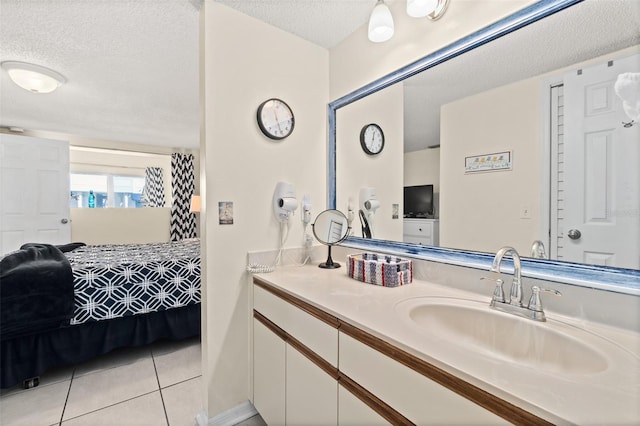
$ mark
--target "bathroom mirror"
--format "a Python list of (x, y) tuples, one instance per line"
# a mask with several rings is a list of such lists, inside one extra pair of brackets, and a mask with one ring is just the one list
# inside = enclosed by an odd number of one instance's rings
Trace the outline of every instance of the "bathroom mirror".
[(331, 246), (338, 244), (347, 238), (350, 228), (346, 217), (341, 211), (329, 209), (322, 212), (317, 216), (315, 221), (312, 225), (314, 236), (320, 242), (328, 246), (328, 256), (326, 262), (320, 264), (319, 268), (330, 269), (338, 268), (342, 265), (333, 261), (331, 255)]
[[(604, 237), (609, 240), (622, 240), (631, 246), (631, 263), (613, 263), (608, 248), (595, 247), (577, 258), (562, 257), (562, 245), (581, 245), (587, 241), (572, 241), (569, 227), (557, 216), (563, 202), (553, 195), (563, 190), (550, 176), (558, 172), (558, 160), (554, 165), (550, 157), (562, 158), (563, 152), (552, 152), (550, 130), (555, 124), (547, 113), (563, 94), (553, 94), (567, 77), (598, 66), (605, 68), (640, 52), (639, 16), (637, 1), (606, 2), (544, 1), (530, 6), (522, 11), (374, 82), (331, 103), (329, 107), (329, 144), (336, 151), (329, 159), (329, 206), (343, 207), (360, 186), (374, 186), (382, 205), (376, 218), (376, 235), (384, 241), (367, 243), (350, 237), (347, 243), (438, 256), (443, 250), (431, 250), (411, 244), (403, 244), (402, 212), (396, 220), (390, 213), (394, 204), (403, 205), (402, 190), (404, 186), (435, 184), (436, 216), (440, 223), (440, 246), (448, 249), (447, 256), (474, 253), (495, 253), (502, 245), (514, 245), (523, 256), (529, 256), (533, 242), (542, 239), (551, 258), (562, 262), (546, 262), (568, 270), (566, 261), (575, 263), (628, 268), (637, 278), (639, 233), (638, 183), (640, 125), (624, 128), (623, 122), (628, 121), (611, 87), (601, 99), (614, 104), (616, 133), (625, 132), (631, 142), (623, 142), (629, 150), (614, 161), (623, 161), (630, 174), (624, 178), (633, 188), (614, 206), (606, 193), (595, 194), (604, 202), (600, 220), (627, 221), (620, 238)], [(351, 149), (354, 138), (352, 133), (362, 125), (362, 118), (387, 123), (385, 152), (374, 162)], [(511, 159), (503, 170), (474, 172), (468, 163), (492, 154), (504, 154)], [(587, 169), (582, 176), (603, 175), (592, 179), (602, 187), (611, 168)], [(555, 117), (563, 127), (575, 112), (565, 108), (565, 117)], [(595, 142), (606, 158), (610, 144)], [(426, 128), (414, 133), (416, 117)], [(427, 178), (415, 175), (439, 168)], [(393, 142), (404, 145), (391, 155)], [(535, 100), (523, 101), (525, 92)], [(628, 273), (613, 267), (608, 272)], [(458, 140), (458, 145), (446, 145), (451, 140)], [(441, 128), (444, 121), (452, 124)], [(584, 268), (592, 272), (599, 268)]]

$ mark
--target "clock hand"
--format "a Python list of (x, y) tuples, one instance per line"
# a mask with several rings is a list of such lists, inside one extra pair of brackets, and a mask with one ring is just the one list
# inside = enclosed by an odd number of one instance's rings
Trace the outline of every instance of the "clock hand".
[(280, 123), (276, 109), (274, 108), (273, 110), (276, 121), (278, 128), (278, 129), (281, 135), (283, 133), (281, 128)]

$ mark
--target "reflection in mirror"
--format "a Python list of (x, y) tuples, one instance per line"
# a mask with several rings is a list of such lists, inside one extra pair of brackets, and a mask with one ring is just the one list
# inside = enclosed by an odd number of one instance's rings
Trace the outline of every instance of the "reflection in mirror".
[(341, 265), (333, 261), (331, 257), (331, 246), (342, 242), (348, 236), (349, 230), (349, 224), (346, 216), (341, 212), (337, 210), (325, 210), (318, 215), (315, 221), (312, 225), (313, 232), (316, 239), (323, 244), (328, 245), (328, 256), (327, 261), (319, 265), (320, 268), (330, 269), (339, 268)]
[[(381, 205), (376, 217), (376, 238), (401, 242), (435, 244), (436, 239), (416, 239), (426, 227), (412, 223), (419, 219), (393, 219), (392, 205), (404, 206), (403, 187), (433, 185), (434, 217), (423, 219), (442, 247), (494, 253), (503, 245), (512, 245), (521, 253), (571, 262), (640, 269), (640, 125), (631, 125), (626, 106), (613, 88), (619, 75), (640, 73), (640, 8), (636, 0), (623, 0), (614, 2), (584, 1), (338, 109), (336, 119), (336, 206), (343, 206), (359, 187), (375, 186)], [(385, 150), (375, 158), (358, 151), (357, 131), (366, 123), (376, 122), (386, 134)]]

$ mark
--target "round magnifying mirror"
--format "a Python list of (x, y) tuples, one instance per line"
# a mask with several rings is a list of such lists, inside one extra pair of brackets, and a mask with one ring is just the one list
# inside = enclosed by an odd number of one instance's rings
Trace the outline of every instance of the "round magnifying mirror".
[(338, 268), (342, 265), (334, 262), (331, 257), (331, 246), (342, 242), (348, 236), (349, 230), (349, 224), (346, 216), (341, 212), (337, 210), (325, 210), (318, 215), (312, 226), (315, 238), (320, 242), (328, 246), (328, 257), (326, 262), (319, 265), (320, 268), (331, 269)]

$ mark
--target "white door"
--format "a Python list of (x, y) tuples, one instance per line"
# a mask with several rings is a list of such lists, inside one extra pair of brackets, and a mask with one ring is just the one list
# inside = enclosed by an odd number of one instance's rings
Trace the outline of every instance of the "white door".
[(4, 134), (0, 134), (0, 255), (16, 250), (24, 243), (31, 242), (62, 244), (70, 242), (69, 201), (69, 149), (68, 142)]
[(622, 123), (630, 121), (623, 111), (622, 102), (616, 95), (613, 86), (620, 73), (640, 71), (640, 54), (629, 57), (572, 72), (564, 77), (565, 127), (563, 162), (565, 179), (564, 188), (565, 197), (563, 229), (558, 230), (563, 240), (562, 260), (636, 269), (640, 269), (640, 218), (639, 214), (640, 184), (640, 124), (625, 128)]

